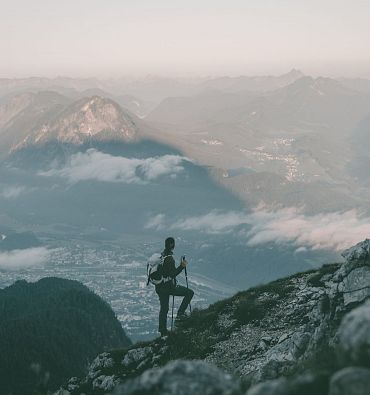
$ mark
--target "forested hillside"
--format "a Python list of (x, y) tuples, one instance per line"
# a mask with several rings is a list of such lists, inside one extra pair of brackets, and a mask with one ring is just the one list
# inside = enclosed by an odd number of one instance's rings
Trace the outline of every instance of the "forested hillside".
[(69, 376), (83, 374), (88, 364), (96, 354), (108, 349), (129, 346), (130, 342), (110, 306), (80, 282), (56, 278), (44, 278), (35, 283), (29, 283), (22, 280), (0, 291), (0, 394), (23, 395), (45, 393), (47, 389), (53, 389)]

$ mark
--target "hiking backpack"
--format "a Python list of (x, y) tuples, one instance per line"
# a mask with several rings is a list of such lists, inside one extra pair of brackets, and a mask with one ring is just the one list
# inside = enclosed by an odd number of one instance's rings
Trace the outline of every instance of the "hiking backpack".
[(171, 278), (165, 277), (163, 277), (162, 271), (164, 260), (168, 256), (163, 256), (162, 254), (156, 253), (149, 258), (147, 265), (147, 285), (150, 283), (157, 285), (166, 282)]

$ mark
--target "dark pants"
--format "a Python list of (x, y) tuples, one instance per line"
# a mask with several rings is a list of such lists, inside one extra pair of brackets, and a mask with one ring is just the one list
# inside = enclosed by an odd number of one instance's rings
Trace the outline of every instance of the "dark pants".
[(183, 286), (178, 285), (172, 287), (157, 289), (156, 291), (159, 297), (160, 302), (159, 323), (159, 332), (165, 332), (167, 329), (167, 316), (169, 308), (169, 302), (170, 296), (184, 296), (184, 297), (178, 311), (177, 315), (178, 317), (184, 314), (194, 294), (192, 290), (187, 288)]

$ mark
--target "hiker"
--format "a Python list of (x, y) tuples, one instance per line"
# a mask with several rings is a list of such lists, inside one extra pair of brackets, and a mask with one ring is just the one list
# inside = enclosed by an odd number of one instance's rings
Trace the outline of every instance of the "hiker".
[(159, 325), (159, 331), (163, 337), (168, 334), (167, 327), (167, 316), (169, 308), (169, 300), (170, 296), (182, 296), (184, 297), (178, 310), (176, 322), (178, 322), (185, 318), (185, 312), (194, 294), (192, 290), (186, 287), (177, 284), (176, 278), (187, 265), (187, 261), (183, 259), (178, 267), (175, 266), (175, 261), (173, 257), (173, 251), (175, 247), (175, 239), (169, 236), (165, 241), (165, 248), (162, 254), (163, 258), (162, 275), (165, 281), (155, 286), (156, 292), (158, 294), (160, 302)]

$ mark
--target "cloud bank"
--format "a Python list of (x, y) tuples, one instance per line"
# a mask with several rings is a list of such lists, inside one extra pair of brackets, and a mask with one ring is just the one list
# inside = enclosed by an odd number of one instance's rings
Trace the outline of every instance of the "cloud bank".
[(5, 251), (7, 252), (0, 252), (0, 270), (7, 270), (9, 271), (21, 269), (33, 266), (42, 265), (48, 261), (50, 255), (50, 251), (44, 247), (34, 247), (36, 248), (31, 248), (19, 250)]
[(272, 242), (279, 244), (291, 244), (297, 246), (297, 252), (304, 251), (306, 247), (314, 250), (319, 249), (325, 249), (338, 251), (349, 247), (370, 236), (370, 217), (360, 217), (358, 212), (354, 210), (343, 212), (328, 213), (309, 216), (305, 215), (298, 209), (293, 207), (273, 211), (259, 208), (250, 213), (233, 211), (227, 212), (213, 211), (201, 216), (180, 219), (171, 223), (162, 213), (149, 220), (145, 227), (160, 230), (166, 229), (175, 230), (198, 231), (210, 234), (218, 234), (236, 232), (246, 239), (247, 245), (254, 246)]
[(93, 180), (108, 182), (143, 184), (153, 181), (162, 176), (166, 176), (176, 177), (177, 174), (185, 170), (181, 163), (190, 159), (177, 155), (167, 155), (142, 159), (130, 158), (114, 156), (90, 148), (87, 152), (72, 155), (68, 164), (60, 170), (55, 168), (45, 172), (38, 173), (44, 176), (59, 176), (67, 179), (71, 183), (76, 183), (80, 181)]

